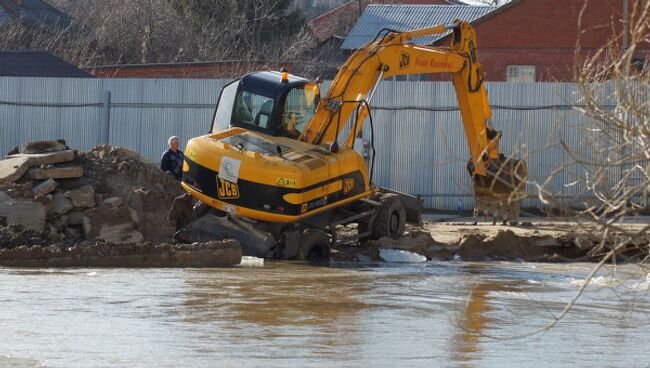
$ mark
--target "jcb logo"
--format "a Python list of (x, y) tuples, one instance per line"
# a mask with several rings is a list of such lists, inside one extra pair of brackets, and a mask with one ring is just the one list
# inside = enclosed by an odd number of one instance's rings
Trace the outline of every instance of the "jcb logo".
[(350, 178), (346, 178), (348, 179), (344, 179), (343, 184), (343, 194), (345, 195), (351, 192), (354, 188), (354, 179)]
[(410, 56), (406, 53), (401, 53), (400, 56), (399, 68), (401, 69), (405, 68), (409, 65), (410, 61)]
[(219, 199), (235, 199), (239, 198), (238, 184), (228, 181), (224, 179), (217, 178), (218, 188), (218, 195)]

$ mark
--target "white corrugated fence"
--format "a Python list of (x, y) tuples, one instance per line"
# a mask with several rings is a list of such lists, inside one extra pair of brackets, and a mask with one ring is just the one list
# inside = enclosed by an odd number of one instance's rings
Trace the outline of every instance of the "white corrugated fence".
[[(152, 161), (157, 161), (164, 150), (168, 136), (177, 135), (184, 141), (208, 131), (219, 91), (228, 80), (27, 78), (0, 77), (0, 152), (5, 153), (21, 143), (33, 140), (63, 138), (73, 147), (84, 150), (102, 142), (134, 149)], [(468, 152), (452, 83), (438, 82), (387, 82), (381, 84), (372, 101), (376, 155), (373, 181), (379, 185), (425, 197), (425, 207), (448, 210), (472, 209), (471, 184), (465, 168)], [(502, 151), (526, 158), (531, 180), (543, 183), (552, 171), (569, 160), (566, 150), (559, 145), (561, 141), (584, 151), (590, 148), (583, 143), (588, 136), (582, 127), (586, 119), (570, 107), (578, 103), (575, 85), (567, 83), (489, 83), (488, 88), (495, 127), (503, 132)], [(551, 180), (549, 188), (569, 196), (578, 193), (580, 188), (565, 185), (584, 173), (565, 170)], [(366, 122), (363, 132), (365, 141), (371, 137), (370, 125)], [(539, 201), (533, 198), (527, 201), (526, 206), (540, 206)]]

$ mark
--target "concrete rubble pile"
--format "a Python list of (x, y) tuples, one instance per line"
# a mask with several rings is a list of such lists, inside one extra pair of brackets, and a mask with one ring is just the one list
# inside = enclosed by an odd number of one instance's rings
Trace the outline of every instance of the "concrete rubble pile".
[[(7, 255), (11, 253), (24, 258), (25, 248), (36, 246), (66, 249), (73, 247), (95, 247), (99, 244), (160, 244), (170, 241), (175, 230), (174, 223), (166, 218), (169, 207), (175, 197), (182, 193), (179, 183), (171, 176), (162, 172), (153, 164), (144, 160), (137, 152), (107, 145), (99, 145), (86, 152), (77, 152), (69, 148), (64, 140), (31, 142), (13, 150), (4, 160), (0, 160), (0, 254), (0, 264), (7, 264)], [(225, 241), (227, 245), (234, 249), (230, 241)], [(22, 247), (22, 253), (13, 249)], [(46, 252), (38, 251), (41, 258)]]

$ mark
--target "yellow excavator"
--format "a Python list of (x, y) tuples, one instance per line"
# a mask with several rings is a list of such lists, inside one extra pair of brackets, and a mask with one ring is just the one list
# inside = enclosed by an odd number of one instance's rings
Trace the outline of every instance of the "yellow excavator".
[[(372, 128), (371, 100), (380, 81), (397, 75), (414, 74), (451, 73), (471, 157), (467, 165), (479, 208), (518, 209), (525, 188), (526, 166), (524, 161), (504, 156), (499, 150), (500, 133), (490, 125), (491, 112), (484, 83), (484, 72), (478, 56), (475, 32), (468, 22), (456, 21), (450, 24), (406, 32), (383, 30), (372, 41), (353, 53), (340, 69), (324, 97), (320, 95), (319, 81), (310, 81), (285, 72), (256, 72), (245, 75), (225, 86), (221, 91), (209, 134), (191, 139), (186, 146), (182, 185), (185, 190), (212, 210), (198, 218), (176, 235), (179, 240), (192, 241), (220, 238), (236, 238), (242, 243), (244, 254), (258, 257), (288, 259), (320, 259), (328, 257), (331, 247), (339, 242), (338, 229), (343, 225), (358, 223), (356, 239), (388, 237), (398, 238), (405, 230), (406, 222), (421, 224), (422, 198), (377, 187), (372, 182), (373, 153), (370, 164), (353, 147), (365, 121), (369, 120)], [(412, 44), (414, 38), (452, 32), (452, 43), (446, 47), (435, 47)]]

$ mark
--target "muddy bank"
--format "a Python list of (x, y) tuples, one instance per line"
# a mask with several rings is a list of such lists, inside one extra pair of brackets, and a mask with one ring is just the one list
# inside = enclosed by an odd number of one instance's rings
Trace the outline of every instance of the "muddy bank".
[[(338, 247), (333, 253), (333, 259), (339, 261), (357, 261), (361, 260), (382, 261), (380, 250), (385, 249), (394, 249), (408, 251), (425, 257), (430, 260), (449, 260), (480, 261), (499, 260), (510, 261), (519, 260), (531, 262), (587, 262), (600, 261), (605, 251), (609, 249), (610, 241), (600, 245), (600, 238), (588, 228), (569, 221), (554, 222), (532, 219), (521, 226), (495, 225), (486, 223), (460, 222), (425, 222), (422, 227), (410, 227), (405, 236), (397, 240), (386, 238)], [(638, 257), (645, 257), (646, 252), (639, 253), (638, 249), (647, 248), (650, 243), (650, 233), (637, 243), (617, 256), (618, 261), (636, 262), (642, 260)], [(630, 224), (630, 228), (641, 228), (644, 224)]]
[(107, 244), (77, 245), (69, 247), (35, 245), (30, 247), (24, 245), (14, 248), (0, 250), (0, 266), (13, 267), (122, 267), (127, 268), (160, 267), (228, 267), (239, 263), (242, 257), (240, 244), (233, 240), (224, 240), (203, 243), (187, 244), (154, 244), (150, 243), (128, 244)]
[(176, 229), (174, 221), (168, 218), (168, 211), (175, 197), (182, 193), (179, 182), (168, 174), (161, 172), (155, 164), (144, 159), (137, 153), (125, 148), (100, 145), (85, 152), (73, 151), (63, 140), (31, 142), (17, 148), (4, 160), (0, 160), (0, 265), (34, 267), (191, 267), (228, 266), (240, 263), (241, 249), (237, 242), (229, 241), (188, 244), (169, 244)]

